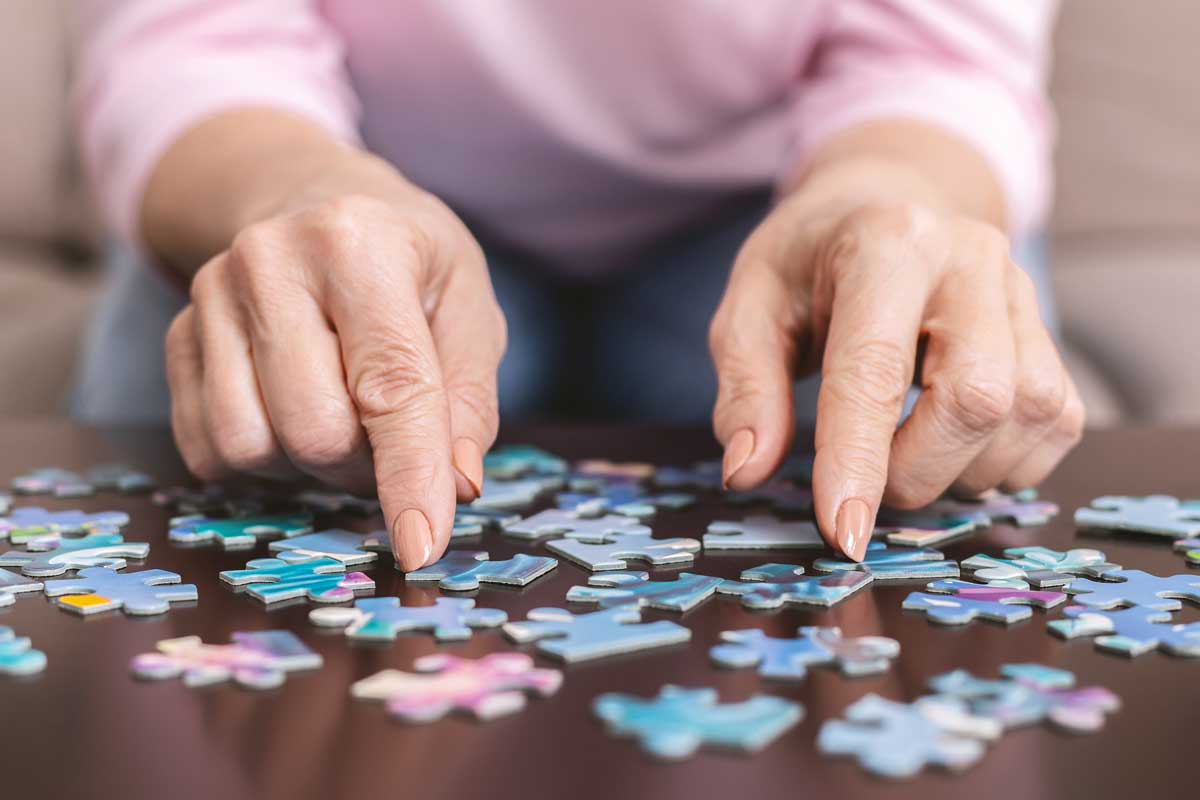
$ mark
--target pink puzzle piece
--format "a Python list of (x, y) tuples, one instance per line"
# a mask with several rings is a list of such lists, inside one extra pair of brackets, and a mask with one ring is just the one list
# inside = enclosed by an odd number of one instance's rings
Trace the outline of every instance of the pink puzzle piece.
[(484, 720), (515, 713), (526, 705), (526, 691), (545, 698), (555, 693), (562, 683), (562, 672), (553, 669), (535, 668), (531, 657), (518, 653), (497, 653), (475, 660), (440, 654), (419, 658), (414, 665), (419, 674), (388, 669), (359, 681), (352, 686), (351, 693), (356, 698), (384, 701), (390, 715), (407, 722), (422, 723), (436, 721), (451, 711), (459, 710)]

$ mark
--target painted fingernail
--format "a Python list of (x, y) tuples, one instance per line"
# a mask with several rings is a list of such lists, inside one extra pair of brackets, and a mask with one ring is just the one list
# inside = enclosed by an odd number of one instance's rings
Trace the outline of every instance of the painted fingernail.
[(730, 483), (752, 454), (754, 449), (755, 439), (753, 431), (747, 427), (735, 433), (726, 447), (723, 459), (723, 488), (728, 488)]
[(461, 501), (468, 502), (479, 497), (482, 491), (483, 476), (482, 455), (480, 448), (474, 441), (464, 437), (456, 440), (452, 448), (452, 459), (455, 472), (456, 491)]
[(855, 561), (862, 561), (871, 533), (871, 514), (868, 506), (862, 499), (852, 498), (843, 502), (838, 512), (836, 520), (836, 539), (840, 548), (845, 556)]
[(395, 533), (401, 565), (407, 570), (420, 568), (428, 559), (432, 549), (432, 534), (430, 525), (424, 514), (416, 509), (408, 509), (401, 513), (396, 524)]

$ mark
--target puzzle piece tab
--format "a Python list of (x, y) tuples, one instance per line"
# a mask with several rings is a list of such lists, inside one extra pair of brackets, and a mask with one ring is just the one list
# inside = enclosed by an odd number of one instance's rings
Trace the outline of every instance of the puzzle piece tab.
[(826, 754), (855, 756), (863, 769), (888, 778), (910, 778), (930, 764), (961, 772), (982, 758), (986, 742), (998, 738), (1002, 727), (993, 720), (970, 714), (965, 703), (954, 698), (937, 696), (922, 697), (910, 704), (897, 703), (869, 693), (844, 711), (845, 720), (829, 720), (823, 724), (817, 739), (817, 749)]
[(690, 757), (703, 745), (714, 745), (722, 748), (753, 752), (761, 750), (802, 719), (804, 709), (798, 704), (773, 696), (756, 695), (740, 703), (719, 704), (716, 689), (688, 689), (666, 684), (654, 700), (616, 693), (601, 695), (593, 704), (594, 712), (614, 735), (635, 737), (644, 751), (658, 758), (676, 760)]
[(1173, 538), (1184, 538), (1200, 535), (1200, 504), (1182, 503), (1176, 498), (1163, 495), (1153, 495), (1145, 497), (1105, 496), (1093, 500), (1090, 507), (1078, 509), (1075, 513), (1074, 521), (1078, 527), (1086, 529), (1101, 529), (1127, 531), (1157, 535)]
[(188, 544), (219, 543), (224, 549), (243, 549), (255, 546), (260, 537), (279, 537), (288, 538), (312, 532), (312, 514), (305, 513), (268, 515), (216, 519), (199, 515), (172, 518), (168, 535), (171, 541)]
[(651, 581), (648, 573), (639, 571), (610, 571), (589, 576), (588, 586), (572, 586), (566, 596), (568, 602), (597, 604), (602, 608), (610, 608), (635, 603), (641, 606), (673, 611), (685, 612), (697, 606), (712, 596), (723, 579), (682, 572), (665, 581)]
[(494, 653), (478, 659), (465, 659), (442, 653), (419, 658), (414, 664), (417, 674), (391, 669), (385, 670), (352, 684), (351, 693), (355, 698), (384, 701), (388, 712), (395, 717), (409, 723), (427, 723), (440, 719), (453, 710), (464, 712), (478, 719), (486, 720), (518, 712), (525, 707), (527, 693), (549, 698), (561, 687), (562, 674), (559, 670), (535, 668), (531, 658), (521, 653)]
[(20, 567), (23, 574), (32, 577), (48, 577), (60, 575), (69, 570), (75, 570), (91, 567), (105, 567), (116, 570), (122, 569), (127, 565), (126, 558), (144, 559), (149, 553), (150, 547), (148, 543), (126, 542), (119, 533), (90, 533), (80, 538), (42, 539), (29, 541), (26, 551), (9, 551), (0, 555), (0, 566)]
[(270, 550), (279, 553), (278, 558), (285, 561), (304, 561), (316, 558), (331, 558), (349, 566), (374, 562), (378, 557), (378, 551), (365, 549), (373, 544), (366, 535), (339, 529), (330, 529), (271, 542), (268, 546)]
[(249, 585), (247, 593), (267, 604), (297, 598), (305, 598), (316, 603), (340, 603), (353, 599), (357, 593), (372, 591), (376, 585), (371, 578), (360, 572), (345, 573), (345, 564), (331, 558), (319, 558), (306, 561), (289, 563), (273, 557), (249, 560), (246, 569), (222, 571), (219, 575), (221, 580), (234, 586)]
[(962, 566), (973, 571), (975, 579), (987, 582), (1021, 580), (1040, 588), (1066, 585), (1071, 581), (1073, 576), (1082, 575), (1094, 577), (1120, 569), (1119, 565), (1108, 563), (1103, 552), (1094, 549), (1078, 548), (1062, 552), (1038, 546), (1006, 548), (1002, 559), (979, 553), (963, 561)]
[(0, 608), (13, 605), (17, 594), (41, 591), (44, 583), (7, 570), (0, 569)]
[(835, 627), (801, 627), (796, 638), (790, 639), (769, 637), (759, 628), (722, 632), (721, 638), (724, 643), (711, 648), (710, 656), (717, 665), (730, 668), (757, 667), (760, 676), (776, 679), (799, 680), (805, 678), (809, 665), (833, 665), (849, 676), (883, 673), (900, 651), (900, 644), (894, 639), (878, 636), (843, 638), (840, 629)]
[(703, 539), (704, 550), (720, 550), (824, 548), (825, 543), (814, 523), (803, 521), (784, 521), (769, 515), (748, 516), (740, 522), (717, 521), (709, 524)]
[(616, 515), (606, 515), (598, 517), (587, 517), (574, 512), (558, 509), (548, 509), (517, 522), (508, 524), (503, 527), (503, 533), (508, 536), (521, 539), (534, 540), (550, 536), (581, 535), (588, 537), (598, 537), (610, 534), (641, 534), (649, 536), (652, 531), (649, 527), (632, 518)]
[(1124, 605), (1136, 605), (1159, 610), (1176, 610), (1181, 608), (1180, 598), (1200, 604), (1200, 575), (1179, 574), (1167, 577), (1157, 576), (1138, 570), (1122, 570), (1105, 572), (1099, 580), (1075, 579), (1065, 587), (1066, 591), (1074, 596), (1073, 600), (1080, 605), (1096, 608), (1106, 609)]
[(110, 511), (95, 513), (86, 513), (78, 510), (52, 511), (38, 507), (24, 507), (15, 509), (6, 517), (0, 518), (0, 539), (7, 538), (15, 544), (21, 544), (47, 534), (56, 533), (116, 532), (129, 523), (130, 517), (125, 512)]
[(347, 638), (361, 640), (394, 641), (399, 633), (414, 631), (428, 631), (439, 641), (470, 639), (473, 628), (494, 628), (507, 621), (507, 614), (501, 610), (476, 607), (473, 599), (438, 597), (433, 606), (402, 606), (397, 597), (362, 598), (352, 607), (331, 607), (315, 609), (309, 613), (310, 622), (321, 627), (344, 627)]
[(48, 581), (44, 587), (47, 597), (57, 598), (56, 603), (59, 607), (85, 616), (121, 608), (129, 615), (155, 615), (167, 612), (172, 602), (195, 601), (198, 596), (195, 585), (180, 585), (181, 575), (166, 570), (154, 569), (122, 573), (103, 567), (93, 567), (80, 570), (76, 578)]
[(1173, 623), (1170, 612), (1135, 606), (1105, 611), (1079, 606), (1069, 606), (1063, 611), (1067, 619), (1050, 621), (1047, 626), (1054, 633), (1065, 639), (1094, 635), (1096, 648), (1133, 657), (1158, 649), (1179, 656), (1200, 657), (1200, 622)]
[(131, 662), (131, 670), (136, 677), (147, 680), (163, 680), (182, 677), (185, 687), (199, 687), (232, 680), (243, 688), (265, 690), (282, 686), (288, 672), (320, 668), (323, 657), (310, 649), (290, 631), (282, 630), (233, 632), (230, 645), (205, 645), (197, 635), (160, 641), (157, 645), (158, 652), (138, 655)]
[(836, 604), (873, 581), (874, 577), (871, 573), (850, 571), (839, 572), (829, 575), (803, 576), (803, 566), (771, 563), (742, 571), (739, 581), (724, 581), (716, 588), (719, 593), (741, 596), (742, 604), (748, 609), (775, 609), (787, 603), (827, 607)]
[(913, 592), (903, 601), (902, 608), (924, 612), (930, 621), (947, 625), (964, 625), (979, 617), (1009, 624), (1031, 617), (1030, 605), (1050, 609), (1066, 600), (1066, 595), (1060, 592), (1031, 590), (978, 584), (951, 579), (930, 583), (927, 588), (936, 594)]
[(26, 637), (17, 637), (12, 629), (6, 626), (0, 626), (0, 674), (18, 676), (32, 675), (43, 671), (47, 662), (45, 654), (32, 648), (30, 639)]
[(515, 586), (525, 586), (557, 567), (557, 560), (548, 557), (519, 554), (508, 560), (490, 561), (486, 551), (471, 551), (461, 550), (449, 552), (435, 564), (407, 573), (405, 579), (412, 582), (438, 582), (440, 589), (451, 591), (469, 591), (479, 588), (481, 583)]
[(956, 561), (944, 559), (942, 552), (928, 548), (891, 548), (879, 542), (870, 542), (861, 562), (824, 557), (814, 560), (813, 569), (822, 572), (857, 571), (870, 573), (878, 580), (952, 578), (958, 577), (960, 569)]
[(642, 623), (640, 606), (631, 604), (578, 615), (560, 608), (537, 608), (530, 611), (525, 621), (507, 623), (503, 628), (504, 634), (517, 643), (536, 641), (539, 653), (568, 662), (576, 662), (685, 642), (691, 639), (691, 630), (668, 620)]

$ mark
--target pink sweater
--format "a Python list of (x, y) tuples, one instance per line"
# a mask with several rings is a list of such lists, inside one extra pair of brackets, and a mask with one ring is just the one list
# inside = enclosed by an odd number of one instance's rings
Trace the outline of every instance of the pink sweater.
[(143, 186), (159, 157), (182, 132), (207, 116), (235, 107), (267, 106), (303, 115), (346, 141), (360, 142), (461, 211), (476, 228), (552, 259), (603, 260), (695, 219), (738, 192), (770, 186), (798, 167), (826, 138), (852, 125), (881, 118), (909, 118), (939, 125), (968, 141), (989, 159), (1005, 191), (1013, 231), (1039, 224), (1047, 204), (1052, 120), (1043, 92), (1053, 1), (1041, 0), (400, 0), (80, 0), (84, 38), (77, 90), (83, 154), (104, 210), (114, 230), (134, 241)]

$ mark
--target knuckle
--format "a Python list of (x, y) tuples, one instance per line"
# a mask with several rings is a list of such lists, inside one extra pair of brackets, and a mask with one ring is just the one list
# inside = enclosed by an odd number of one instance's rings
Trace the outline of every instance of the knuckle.
[(1065, 410), (1066, 398), (1066, 389), (1063, 377), (1059, 371), (1044, 370), (1028, 375), (1018, 382), (1013, 401), (1012, 413), (1015, 420), (1023, 425), (1033, 427), (1044, 427), (1056, 421)]
[(253, 224), (244, 228), (237, 233), (232, 241), (228, 252), (230, 267), (236, 274), (259, 269), (261, 264), (269, 264), (280, 249), (280, 239), (275, 230), (275, 224), (270, 221)]
[(236, 425), (225, 423), (213, 427), (213, 444), (221, 461), (231, 469), (242, 472), (262, 469), (272, 464), (276, 459), (277, 453), (273, 437), (270, 432), (259, 426), (245, 425)]
[(864, 240), (874, 240), (883, 245), (909, 245), (921, 239), (931, 227), (933, 212), (920, 204), (905, 202), (876, 202), (862, 205), (847, 215), (835, 234), (835, 241), (855, 247)]
[(1086, 425), (1086, 410), (1081, 401), (1075, 399), (1066, 403), (1058, 419), (1057, 425), (1058, 433), (1067, 443), (1069, 447), (1073, 447), (1082, 440)]
[(398, 351), (394, 348), (389, 353), (391, 359), (386, 365), (372, 359), (354, 375), (351, 384), (351, 395), (364, 421), (392, 415), (398, 411), (411, 409), (416, 414), (443, 400), (443, 387), (435, 377), (436, 371), (424, 356), (410, 346), (401, 346)]
[(293, 462), (301, 466), (319, 469), (339, 466), (347, 463), (353, 458), (361, 444), (361, 433), (356, 421), (352, 424), (338, 424), (334, 422), (327, 422), (318, 426), (302, 425), (292, 428), (285, 428), (280, 434), (281, 444)]
[(934, 399), (946, 418), (952, 420), (961, 428), (972, 434), (983, 435), (994, 432), (1010, 415), (1014, 400), (1014, 390), (1011, 382), (993, 377), (983, 370), (975, 370), (934, 386)]

